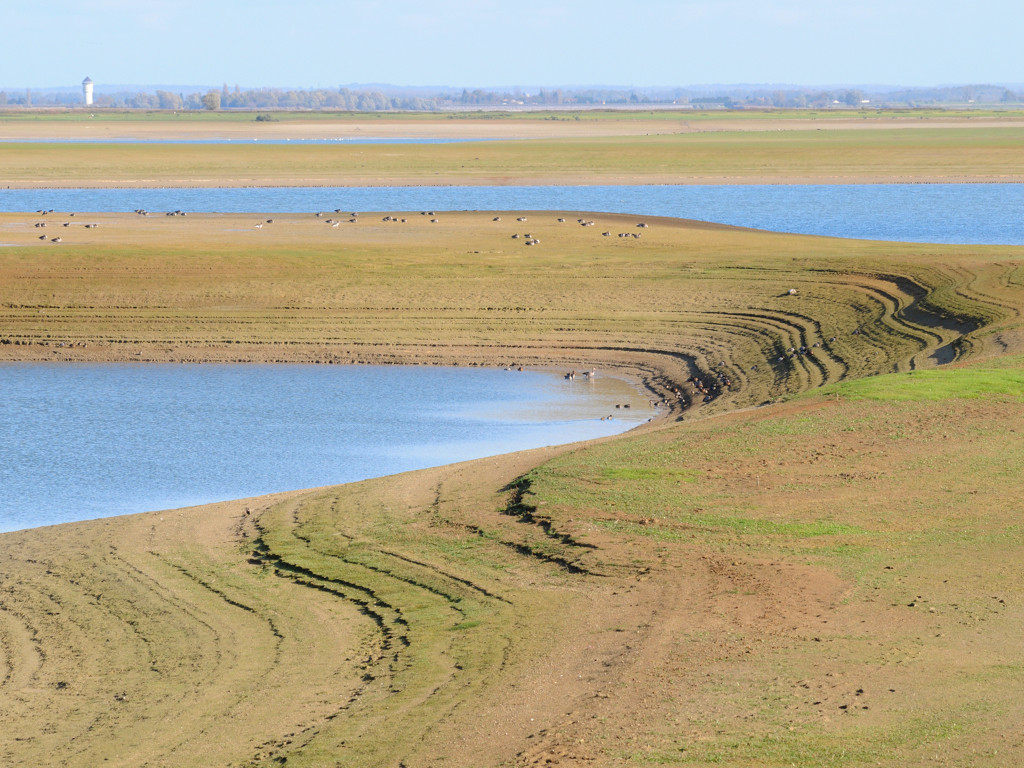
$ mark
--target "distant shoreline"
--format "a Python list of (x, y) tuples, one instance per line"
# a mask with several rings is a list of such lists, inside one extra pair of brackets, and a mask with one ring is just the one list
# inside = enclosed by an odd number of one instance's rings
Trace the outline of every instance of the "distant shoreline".
[[(90, 188), (323, 187), (571, 185), (664, 185), (1024, 183), (1024, 117), (1017, 114), (998, 115), (885, 113), (805, 115), (650, 113), (575, 115), (470, 115), (424, 116), (407, 114), (298, 116), (290, 113), (278, 121), (256, 122), (247, 116), (227, 114), (205, 119), (169, 114), (100, 116), (91, 121), (87, 115), (11, 117), (0, 114), (0, 188)], [(359, 137), (454, 140), (446, 143), (346, 144), (340, 140)], [(204, 138), (231, 141), (212, 145), (195, 142)], [(300, 144), (301, 139), (328, 140), (328, 144)], [(125, 140), (160, 140), (158, 144), (132, 143)]]
[(1024, 173), (997, 177), (972, 175), (939, 177), (916, 176), (895, 178), (890, 176), (794, 176), (765, 178), (752, 176), (736, 177), (706, 176), (618, 176), (597, 178), (565, 174), (555, 177), (518, 178), (506, 184), (497, 184), (485, 179), (469, 179), (455, 175), (432, 179), (428, 184), (420, 176), (371, 181), (359, 180), (342, 180), (326, 182), (312, 179), (298, 179), (287, 183), (277, 179), (268, 179), (260, 183), (223, 181), (196, 183), (192, 180), (182, 180), (178, 183), (114, 180), (55, 184), (51, 182), (16, 182), (3, 185), (7, 189), (199, 189), (222, 188), (255, 189), (278, 187), (285, 188), (361, 188), (473, 186), (478, 187), (511, 186), (591, 186), (597, 183), (608, 186), (631, 186), (640, 184), (659, 186), (735, 186), (862, 185), (1004, 184), (1024, 184)]

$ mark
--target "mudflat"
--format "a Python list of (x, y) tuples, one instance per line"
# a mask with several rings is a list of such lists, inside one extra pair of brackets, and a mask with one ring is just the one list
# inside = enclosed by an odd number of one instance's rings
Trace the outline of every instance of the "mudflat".
[[(0, 763), (12, 765), (323, 766), (1006, 765), (1024, 762), (1019, 696), (1022, 540), (1019, 481), (1024, 453), (1024, 248), (883, 243), (765, 233), (691, 221), (572, 212), (310, 212), (306, 214), (99, 214), (80, 212), (0, 213), (0, 360), (372, 362), (616, 369), (637, 377), (667, 406), (665, 418), (619, 438), (508, 455), (342, 486), (0, 535)], [(837, 167), (851, 179), (992, 178), (1017, 166), (1014, 125), (995, 125), (862, 130), (846, 127), (778, 139), (771, 130), (714, 133), (701, 162), (682, 136), (613, 135), (457, 145), (450, 154), (372, 155), (378, 177), (422, 179), (441, 169), (462, 184), (495, 177), (458, 167), (492, 144), (491, 165), (531, 162), (534, 178), (613, 178), (628, 163), (651, 181), (663, 157), (675, 158), (664, 173), (788, 179)], [(16, 183), (50, 185), (67, 162), (66, 183), (133, 183), (197, 172), (198, 183), (236, 184), (241, 176), (298, 181), (334, 148), (303, 155), (224, 152), (192, 158), (162, 149), (106, 155), (46, 145), (27, 163), (29, 144), (0, 146)], [(347, 149), (324, 179), (362, 179)]]
[(1019, 499), (1024, 379), (1024, 249), (880, 243), (772, 234), (689, 221), (564, 212), (199, 214), (0, 214), (0, 356), (5, 360), (248, 360), (605, 367), (632, 372), (670, 406), (664, 419), (617, 439), (515, 454), (337, 487), (6, 534), (0, 537), (0, 753), (5, 764), (124, 765), (630, 765), (1007, 764), (1024, 754), (1013, 671), (1020, 662)]
[(577, 212), (381, 212), (323, 211), (301, 214), (13, 213), (0, 214), (0, 298), (4, 332), (0, 342), (0, 358), (13, 360), (268, 361), (476, 363), (503, 366), (526, 361), (582, 368), (616, 359), (660, 360), (676, 389), (700, 369), (708, 372), (733, 359), (732, 387), (716, 394), (715, 403), (753, 403), (841, 378), (948, 362), (992, 340), (968, 335), (1005, 312), (943, 293), (949, 307), (922, 300), (933, 285), (959, 284), (959, 269), (1007, 270), (1020, 248), (881, 243), (779, 234), (686, 220)]

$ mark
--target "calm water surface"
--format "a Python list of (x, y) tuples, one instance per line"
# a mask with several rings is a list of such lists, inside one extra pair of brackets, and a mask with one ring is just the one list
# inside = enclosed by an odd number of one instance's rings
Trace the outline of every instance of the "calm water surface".
[(918, 184), (912, 185), (600, 186), (285, 188), (0, 190), (0, 211), (32, 211), (52, 208), (59, 211), (131, 211), (141, 207), (152, 211), (179, 210), (202, 212), (299, 212), (341, 209), (356, 211), (461, 210), (557, 210), (607, 212), (689, 218), (769, 230), (853, 238), (946, 243), (1024, 244), (1024, 184)]
[(629, 382), (609, 376), (567, 382), (560, 374), (462, 368), (292, 365), (26, 364), (0, 364), (0, 531), (209, 502), (344, 482), (523, 449), (615, 434), (644, 422), (653, 415), (645, 395)]

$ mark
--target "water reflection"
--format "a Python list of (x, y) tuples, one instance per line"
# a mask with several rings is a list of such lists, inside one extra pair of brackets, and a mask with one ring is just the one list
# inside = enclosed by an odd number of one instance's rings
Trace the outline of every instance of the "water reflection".
[(0, 364), (0, 443), (0, 531), (339, 483), (512, 451), (615, 434), (644, 422), (653, 414), (644, 395), (626, 380), (605, 376), (584, 387), (551, 373), (404, 366), (31, 364)]
[(51, 208), (61, 211), (131, 211), (141, 207), (153, 211), (182, 210), (200, 212), (310, 212), (322, 210), (383, 211), (454, 210), (590, 211), (696, 219), (768, 230), (864, 239), (948, 243), (1024, 244), (1024, 184), (922, 184), (908, 185), (582, 186), (420, 187), (383, 187), (144, 189), (0, 189), (0, 211), (32, 211)]

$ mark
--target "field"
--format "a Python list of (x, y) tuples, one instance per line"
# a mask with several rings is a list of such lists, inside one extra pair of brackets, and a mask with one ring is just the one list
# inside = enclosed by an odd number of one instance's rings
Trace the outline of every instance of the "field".
[[(252, 113), (225, 115), (121, 115), (72, 111), (64, 115), (0, 114), (0, 164), (3, 184), (11, 187), (370, 186), (393, 185), (622, 184), (1006, 182), (1024, 179), (1024, 120), (1016, 113), (726, 113), (671, 112), (426, 115), (397, 114), (374, 120), (365, 115), (318, 116), (279, 116), (276, 122), (255, 122)], [(352, 139), (361, 137), (419, 138), (438, 137), (463, 140), (445, 144), (270, 144), (265, 140)], [(231, 145), (207, 145), (76, 143), (74, 139), (173, 139), (232, 139)], [(66, 140), (60, 144), (17, 141), (41, 137)]]
[(727, 407), (753, 404), (835, 380), (956, 360), (969, 352), (1009, 343), (1003, 324), (1016, 311), (988, 297), (1019, 279), (1019, 248), (973, 247), (968, 255), (959, 247), (860, 242), (766, 233), (682, 220), (562, 212), (297, 214), (241, 215), (0, 214), (0, 241), (17, 244), (0, 250), (0, 354), (9, 359), (80, 360), (84, 359), (369, 362), (412, 361), (504, 365), (533, 364), (576, 366), (640, 364), (681, 388), (692, 374), (708, 375), (725, 363), (733, 386), (716, 399)]
[[(1020, 722), (1022, 554), (1020, 483), (1024, 454), (1024, 248), (884, 243), (774, 234), (681, 220), (563, 212), (429, 213), (385, 211), (279, 215), (0, 213), (0, 360), (373, 362), (614, 369), (632, 374), (668, 406), (662, 419), (619, 438), (503, 456), (329, 488), (0, 535), (0, 765), (223, 766), (707, 766), (1013, 765), (1024, 761)], [(987, 128), (962, 141), (983, 152)]]

